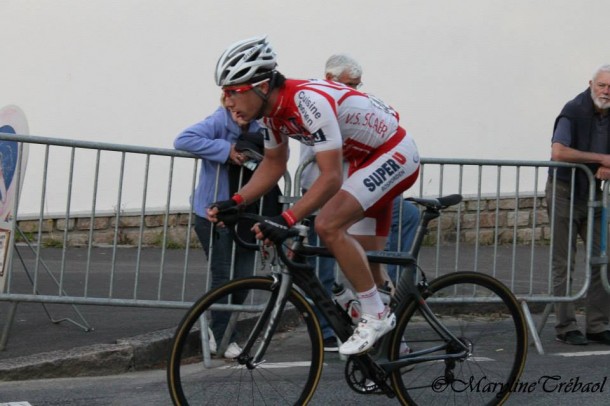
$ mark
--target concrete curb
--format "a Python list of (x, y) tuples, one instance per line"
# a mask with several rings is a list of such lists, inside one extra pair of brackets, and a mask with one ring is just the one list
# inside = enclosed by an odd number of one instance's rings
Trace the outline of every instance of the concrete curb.
[(167, 358), (174, 329), (168, 329), (128, 338), (120, 339), (114, 344), (98, 344), (80, 347), (64, 351), (55, 351), (10, 359), (0, 360), (0, 381), (9, 381), (82, 376), (96, 376), (117, 374), (132, 371), (149, 369), (163, 364)]
[[(172, 339), (175, 332), (175, 327), (131, 337), (119, 339), (113, 344), (97, 344), (79, 347), (67, 350), (49, 352), (26, 356), (0, 360), (0, 381), (10, 381), (87, 376), (96, 376), (111, 375), (157, 368), (164, 368), (169, 354)], [(280, 331), (297, 325), (299, 319), (296, 309), (292, 309), (289, 316), (283, 319), (287, 326), (278, 326)], [(240, 326), (254, 323), (254, 319), (243, 319), (238, 322)]]

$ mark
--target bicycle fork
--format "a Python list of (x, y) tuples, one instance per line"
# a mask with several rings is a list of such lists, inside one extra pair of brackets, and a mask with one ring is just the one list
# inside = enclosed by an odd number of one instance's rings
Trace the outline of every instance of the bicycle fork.
[[(277, 329), (280, 317), (285, 307), (292, 284), (292, 276), (288, 273), (284, 272), (271, 274), (273, 281), (271, 289), (271, 295), (248, 338), (241, 354), (237, 357), (237, 361), (242, 365), (246, 365), (247, 369), (254, 369), (260, 364), (264, 362), (263, 358), (273, 335)], [(249, 355), (263, 329), (264, 329), (262, 340), (253, 357)]]

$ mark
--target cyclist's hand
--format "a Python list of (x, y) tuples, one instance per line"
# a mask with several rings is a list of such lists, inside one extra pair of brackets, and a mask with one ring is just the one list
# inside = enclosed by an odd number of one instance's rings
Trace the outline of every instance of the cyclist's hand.
[(230, 199), (227, 200), (215, 202), (207, 209), (207, 216), (208, 220), (220, 226), (231, 226), (236, 224), (240, 213), (243, 209), (243, 205), (238, 204), (234, 199)]
[(281, 243), (290, 237), (290, 228), (286, 220), (282, 215), (277, 215), (279, 216), (270, 217), (259, 223), (252, 229), (256, 234), (256, 239), (264, 239), (267, 241), (271, 241), (275, 243)]

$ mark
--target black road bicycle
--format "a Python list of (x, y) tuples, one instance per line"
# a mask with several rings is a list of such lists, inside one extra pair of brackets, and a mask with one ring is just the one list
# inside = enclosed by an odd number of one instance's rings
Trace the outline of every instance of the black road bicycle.
[[(237, 279), (207, 293), (189, 309), (175, 332), (167, 369), (167, 378), (171, 397), (175, 405), (301, 405), (324, 402), (313, 398), (321, 377), (324, 357), (322, 333), (313, 305), (326, 317), (341, 342), (351, 336), (354, 326), (348, 314), (328, 295), (305, 258), (309, 256), (331, 256), (326, 249), (305, 244), (306, 226), (296, 225), (291, 239), (276, 245), (271, 275)], [(516, 298), (501, 282), (486, 274), (471, 272), (453, 272), (428, 282), (417, 262), (418, 253), (431, 220), (439, 217), (441, 210), (461, 202), (461, 195), (452, 195), (434, 199), (408, 198), (423, 207), (417, 233), (409, 253), (374, 251), (366, 252), (370, 262), (396, 264), (404, 268), (391, 303), (398, 324), (368, 352), (347, 357), (345, 365), (345, 378), (350, 388), (363, 395), (380, 394), (396, 399), (402, 404), (437, 405), (454, 405), (501, 404), (509, 397), (522, 372), (526, 361), (527, 335), (525, 319)], [(207, 326), (215, 312), (232, 312), (229, 327), (220, 344), (219, 354), (229, 340), (235, 340), (244, 351), (232, 360), (210, 357)], [(251, 214), (239, 214), (239, 220), (257, 221), (262, 218)], [(261, 248), (255, 244), (250, 244), (251, 248)]]

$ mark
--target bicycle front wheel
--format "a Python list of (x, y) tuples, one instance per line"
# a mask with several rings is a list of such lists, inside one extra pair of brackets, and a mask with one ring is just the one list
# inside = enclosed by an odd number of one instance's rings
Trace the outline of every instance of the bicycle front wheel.
[[(256, 365), (245, 360), (251, 360), (263, 339), (264, 327), (254, 338), (255, 345), (239, 357), (230, 359), (224, 357), (223, 341), (235, 342), (242, 349), (261, 318), (264, 323), (269, 316), (261, 316), (269, 303), (273, 304), (276, 288), (271, 278), (255, 278), (234, 280), (206, 294), (191, 307), (177, 328), (171, 348), (167, 371), (168, 383), (171, 397), (175, 405), (300, 405), (309, 403), (320, 379), (323, 362), (323, 350), (321, 330), (311, 306), (301, 294), (292, 289), (278, 325), (260, 362)], [(207, 330), (208, 323), (213, 323), (211, 316), (220, 312), (231, 312), (231, 319), (225, 333), (226, 339), (216, 337), (218, 354), (210, 358), (206, 353), (208, 346), (202, 346), (202, 330)]]
[(513, 294), (501, 283), (488, 275), (470, 272), (458, 272), (443, 276), (432, 281), (424, 295), (427, 304), (439, 321), (458, 340), (451, 340), (426, 320), (425, 314), (416, 301), (411, 302), (399, 318), (390, 346), (389, 359), (396, 360), (410, 353), (423, 361), (395, 370), (392, 374), (392, 382), (402, 404), (415, 405), (449, 404), (456, 405), (491, 405), (503, 403), (514, 389), (525, 365), (527, 344), (527, 331), (523, 313)]

